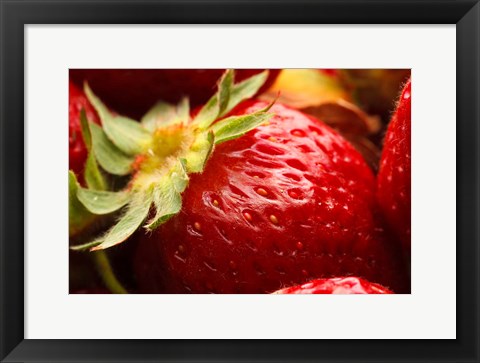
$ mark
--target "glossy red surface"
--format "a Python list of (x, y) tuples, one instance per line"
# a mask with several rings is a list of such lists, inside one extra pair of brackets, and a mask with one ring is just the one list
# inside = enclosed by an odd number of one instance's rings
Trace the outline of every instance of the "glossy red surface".
[(411, 83), (409, 79), (403, 90), (396, 110), (389, 125), (385, 139), (378, 177), (378, 200), (387, 221), (389, 225), (401, 241), (405, 254), (410, 255), (411, 243), (411, 125)]
[[(137, 279), (143, 292), (193, 293), (253, 293), (272, 292), (284, 286), (302, 283), (312, 278), (353, 275), (402, 290), (402, 271), (376, 217), (375, 204), (375, 178), (359, 153), (340, 135), (321, 122), (298, 111), (276, 104), (271, 110), (275, 115), (268, 125), (259, 126), (241, 138), (218, 145), (202, 174), (192, 175), (189, 187), (184, 193), (182, 211), (151, 234), (141, 237), (135, 263)], [(234, 114), (244, 114), (263, 108), (267, 104), (260, 102), (247, 102), (234, 110)]]

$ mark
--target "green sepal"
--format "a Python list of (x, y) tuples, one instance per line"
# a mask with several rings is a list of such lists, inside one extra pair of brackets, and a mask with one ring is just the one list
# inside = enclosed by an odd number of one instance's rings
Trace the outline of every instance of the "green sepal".
[(86, 146), (88, 154), (85, 165), (84, 176), (85, 181), (87, 185), (90, 189), (101, 190), (107, 190), (107, 183), (104, 176), (99, 168), (94, 154), (92, 150), (92, 139), (91, 132), (88, 120), (87, 120), (85, 111), (83, 108), (80, 113), (81, 130), (83, 139)]
[(99, 240), (94, 240), (83, 244), (71, 246), (69, 248), (74, 251), (84, 251), (89, 250), (94, 247), (98, 246), (101, 241)]
[(153, 230), (161, 224), (165, 222), (170, 218), (180, 212), (182, 205), (181, 193), (186, 189), (189, 180), (183, 160), (178, 160), (170, 170), (159, 182), (155, 184), (153, 191), (153, 202), (155, 206), (156, 212), (155, 216), (150, 220), (147, 223), (144, 227), (149, 230)]
[(83, 230), (93, 222), (96, 218), (96, 216), (89, 212), (84, 206), (77, 198), (77, 191), (80, 187), (77, 180), (75, 174), (71, 171), (68, 172), (69, 182), (69, 235), (72, 236), (76, 235)]
[(151, 187), (144, 191), (133, 192), (128, 207), (125, 212), (114, 226), (103, 236), (98, 238), (91, 242), (92, 247), (89, 249), (92, 251), (105, 249), (122, 243), (136, 231), (147, 217), (152, 203), (152, 187)]
[(87, 210), (94, 214), (99, 215), (109, 214), (118, 210), (124, 206), (129, 202), (131, 196), (129, 191), (121, 191), (117, 192), (93, 190), (79, 187), (77, 190), (77, 198)]
[(141, 125), (152, 133), (159, 128), (164, 128), (172, 125), (181, 123), (185, 125), (190, 121), (190, 112), (188, 98), (184, 98), (175, 106), (167, 102), (159, 101), (141, 118)]
[(176, 108), (177, 115), (178, 119), (178, 122), (180, 122), (186, 125), (190, 122), (190, 109), (189, 98), (185, 97), (181, 99)]
[(109, 173), (120, 176), (129, 174), (132, 170), (132, 165), (135, 159), (132, 157), (125, 154), (112, 143), (105, 134), (102, 128), (94, 123), (90, 123), (90, 127), (92, 138), (93, 151), (101, 167)]
[(198, 173), (203, 171), (206, 163), (213, 150), (214, 142), (214, 135), (213, 131), (209, 130), (208, 132), (203, 132), (197, 135), (194, 142), (185, 156), (187, 172), (191, 173)]
[(225, 115), (241, 102), (254, 96), (264, 84), (268, 77), (269, 72), (270, 71), (266, 70), (249, 78), (235, 85), (232, 89), (228, 105), (228, 107), (218, 116), (221, 117)]
[(210, 130), (215, 134), (215, 145), (240, 137), (249, 131), (255, 128), (259, 125), (269, 120), (274, 114), (267, 112), (273, 104), (273, 103), (263, 109), (248, 115), (236, 116), (229, 117), (218, 122), (211, 126)]
[(150, 132), (137, 122), (124, 116), (113, 116), (109, 110), (91, 90), (86, 82), (84, 87), (87, 97), (94, 107), (99, 115), (101, 120), (102, 126), (108, 138), (121, 150), (128, 155), (136, 155), (148, 149), (152, 141), (152, 136)]
[(223, 75), (221, 79), (219, 84), (219, 88), (217, 93), (218, 101), (218, 113), (216, 117), (221, 116), (228, 107), (229, 102), (234, 80), (234, 70), (228, 69)]
[(209, 100), (202, 108), (196, 116), (193, 121), (194, 125), (198, 125), (201, 130), (205, 129), (214, 122), (218, 115), (218, 99), (217, 95), (213, 95)]
[[(251, 77), (237, 84), (231, 85), (230, 82), (233, 82), (234, 76), (234, 71), (229, 69), (221, 80), (218, 93), (210, 98), (206, 105), (202, 108), (193, 121), (201, 129), (206, 129), (217, 119), (225, 115), (241, 102), (255, 95), (268, 78), (268, 70)], [(226, 95), (222, 96), (220, 95), (225, 92), (229, 91), (228, 101), (226, 106), (220, 107), (219, 100), (223, 99), (225, 104)]]
[(103, 129), (111, 141), (121, 150), (128, 155), (134, 156), (143, 152), (149, 148), (152, 142), (152, 136), (149, 131), (145, 129), (137, 122), (126, 117), (120, 116), (109, 117), (107, 122), (103, 122)]
[(167, 102), (159, 101), (141, 118), (141, 123), (145, 128), (151, 132), (153, 132), (158, 128), (166, 126), (171, 124), (175, 122), (177, 117), (177, 111), (175, 106)]
[(176, 163), (175, 163), (171, 170), (171, 173), (170, 173), (173, 184), (176, 190), (180, 193), (184, 191), (188, 185), (189, 179), (186, 169), (186, 163), (184, 159), (178, 159), (180, 160)]

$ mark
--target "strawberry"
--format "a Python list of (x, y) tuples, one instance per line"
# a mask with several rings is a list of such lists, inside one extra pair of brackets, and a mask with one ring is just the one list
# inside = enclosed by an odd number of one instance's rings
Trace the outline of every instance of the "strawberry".
[[(260, 126), (241, 138), (219, 146), (202, 174), (194, 175), (184, 195), (182, 212), (150, 234), (141, 237), (136, 263), (137, 277), (143, 292), (200, 293), (261, 293), (274, 291), (281, 286), (300, 283), (311, 277), (355, 274), (392, 286), (397, 284), (395, 274), (400, 272), (394, 266), (382, 236), (382, 231), (377, 229), (374, 211), (374, 177), (360, 155), (338, 134), (321, 122), (300, 112), (278, 104), (270, 109), (274, 114), (267, 125)], [(243, 115), (262, 109), (267, 105), (261, 102), (246, 102), (234, 111), (233, 115)]]
[(72, 248), (78, 250), (103, 250), (124, 242), (136, 232), (138, 249), (135, 259), (136, 276), (141, 292), (248, 293), (272, 292), (283, 286), (306, 282), (309, 278), (356, 275), (401, 290), (402, 271), (377, 220), (375, 204), (375, 178), (363, 159), (344, 138), (317, 119), (285, 106), (256, 101), (241, 102), (257, 93), (267, 76), (265, 72), (234, 84), (234, 71), (226, 71), (219, 83), (219, 91), (192, 117), (185, 101), (176, 106), (161, 102), (145, 115), (139, 123), (122, 116), (113, 116), (87, 85), (84, 91), (102, 119), (102, 128), (91, 122), (85, 131), (91, 136), (92, 151), (100, 166), (113, 177), (128, 181), (122, 188), (107, 190), (81, 187), (70, 172), (72, 200), (95, 215), (116, 214), (116, 223), (106, 233)]
[(387, 129), (378, 177), (378, 190), (377, 194), (378, 200), (387, 221), (392, 230), (400, 239), (405, 254), (409, 257), (411, 246), (411, 135), (411, 82), (409, 79), (402, 91), (396, 110)]
[[(199, 105), (205, 102), (215, 93), (216, 83), (225, 70), (219, 69), (97, 69), (77, 69), (70, 71), (71, 78), (81, 85), (84, 81), (88, 81), (93, 90), (110, 106), (119, 112), (134, 118), (140, 117), (156, 102), (160, 100), (176, 103), (184, 96), (188, 96), (193, 106)], [(243, 80), (264, 70), (254, 69), (237, 70), (237, 80)], [(271, 70), (268, 79), (259, 92), (266, 90), (273, 82), (280, 70)]]
[(82, 109), (85, 111), (87, 119), (98, 124), (100, 122), (97, 114), (83, 92), (73, 83), (70, 80), (69, 85), (69, 164), (70, 164), (69, 168), (74, 171), (77, 176), (83, 175), (82, 174), (87, 156), (87, 150), (82, 135), (81, 129), (80, 114)]
[(281, 289), (273, 293), (275, 294), (392, 294), (392, 292), (380, 285), (372, 283), (357, 277), (336, 277), (338, 278), (322, 279), (318, 279), (310, 281), (304, 284)]

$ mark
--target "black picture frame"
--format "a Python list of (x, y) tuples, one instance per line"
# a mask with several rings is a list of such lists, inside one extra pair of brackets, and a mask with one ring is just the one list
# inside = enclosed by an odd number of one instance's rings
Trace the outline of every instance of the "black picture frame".
[[(444, 1), (390, 1), (386, 0), (362, 1), (345, 0), (341, 1), (253, 1), (194, 1), (177, 0), (161, 1), (79, 0), (72, 2), (65, 0), (35, 1), (0, 0), (1, 24), (1, 73), (0, 128), (1, 148), (0, 171), (0, 224), (1, 271), (0, 314), (0, 359), (5, 362), (16, 362), (171, 361), (192, 361), (271, 362), (275, 361), (384, 362), (423, 361), (480, 362), (479, 333), (479, 153), (480, 4), (477, 0)], [(179, 23), (200, 24), (220, 23), (261, 24), (456, 24), (457, 59), (457, 221), (457, 339), (453, 340), (149, 340), (28, 340), (24, 339), (24, 117), (24, 25), (29, 24), (175, 24)]]

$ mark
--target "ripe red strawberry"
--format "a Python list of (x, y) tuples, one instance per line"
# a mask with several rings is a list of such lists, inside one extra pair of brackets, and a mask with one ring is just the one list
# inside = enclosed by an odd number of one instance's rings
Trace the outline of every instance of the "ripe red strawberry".
[[(402, 273), (377, 222), (375, 214), (375, 178), (366, 163), (347, 141), (323, 123), (298, 111), (276, 104), (270, 110), (274, 115), (266, 125), (260, 126), (238, 139), (221, 144), (216, 148), (202, 174), (193, 174), (189, 186), (183, 194), (183, 206), (180, 213), (151, 233), (141, 235), (136, 262), (137, 279), (143, 292), (193, 293), (257, 293), (272, 292), (283, 286), (301, 283), (313, 277), (356, 275), (399, 290)], [(246, 102), (232, 111), (235, 116), (258, 111), (267, 105), (262, 102)]]
[(76, 175), (81, 176), (87, 156), (87, 150), (83, 139), (81, 130), (80, 113), (83, 108), (86, 114), (87, 119), (98, 124), (100, 122), (97, 114), (83, 92), (75, 84), (70, 81), (69, 84), (69, 169), (74, 171)]
[[(110, 106), (120, 113), (137, 119), (142, 116), (159, 100), (176, 103), (184, 96), (188, 96), (193, 107), (204, 103), (215, 93), (217, 81), (225, 70), (221, 69), (88, 69), (70, 70), (71, 78), (80, 85), (86, 80), (98, 96)], [(261, 69), (245, 69), (236, 71), (238, 80), (243, 80), (264, 70)], [(280, 70), (271, 70), (267, 81), (259, 91), (261, 92), (269, 87), (275, 79)]]
[(338, 277), (340, 278), (320, 279), (313, 280), (304, 284), (286, 288), (276, 291), (275, 294), (392, 294), (392, 292), (380, 285), (373, 283), (371, 283), (363, 279), (355, 277)]
[(411, 235), (411, 82), (409, 79), (403, 90), (396, 110), (388, 127), (385, 139), (378, 177), (378, 201), (389, 225), (401, 241), (404, 251), (407, 256), (410, 254), (411, 242), (410, 243)]

